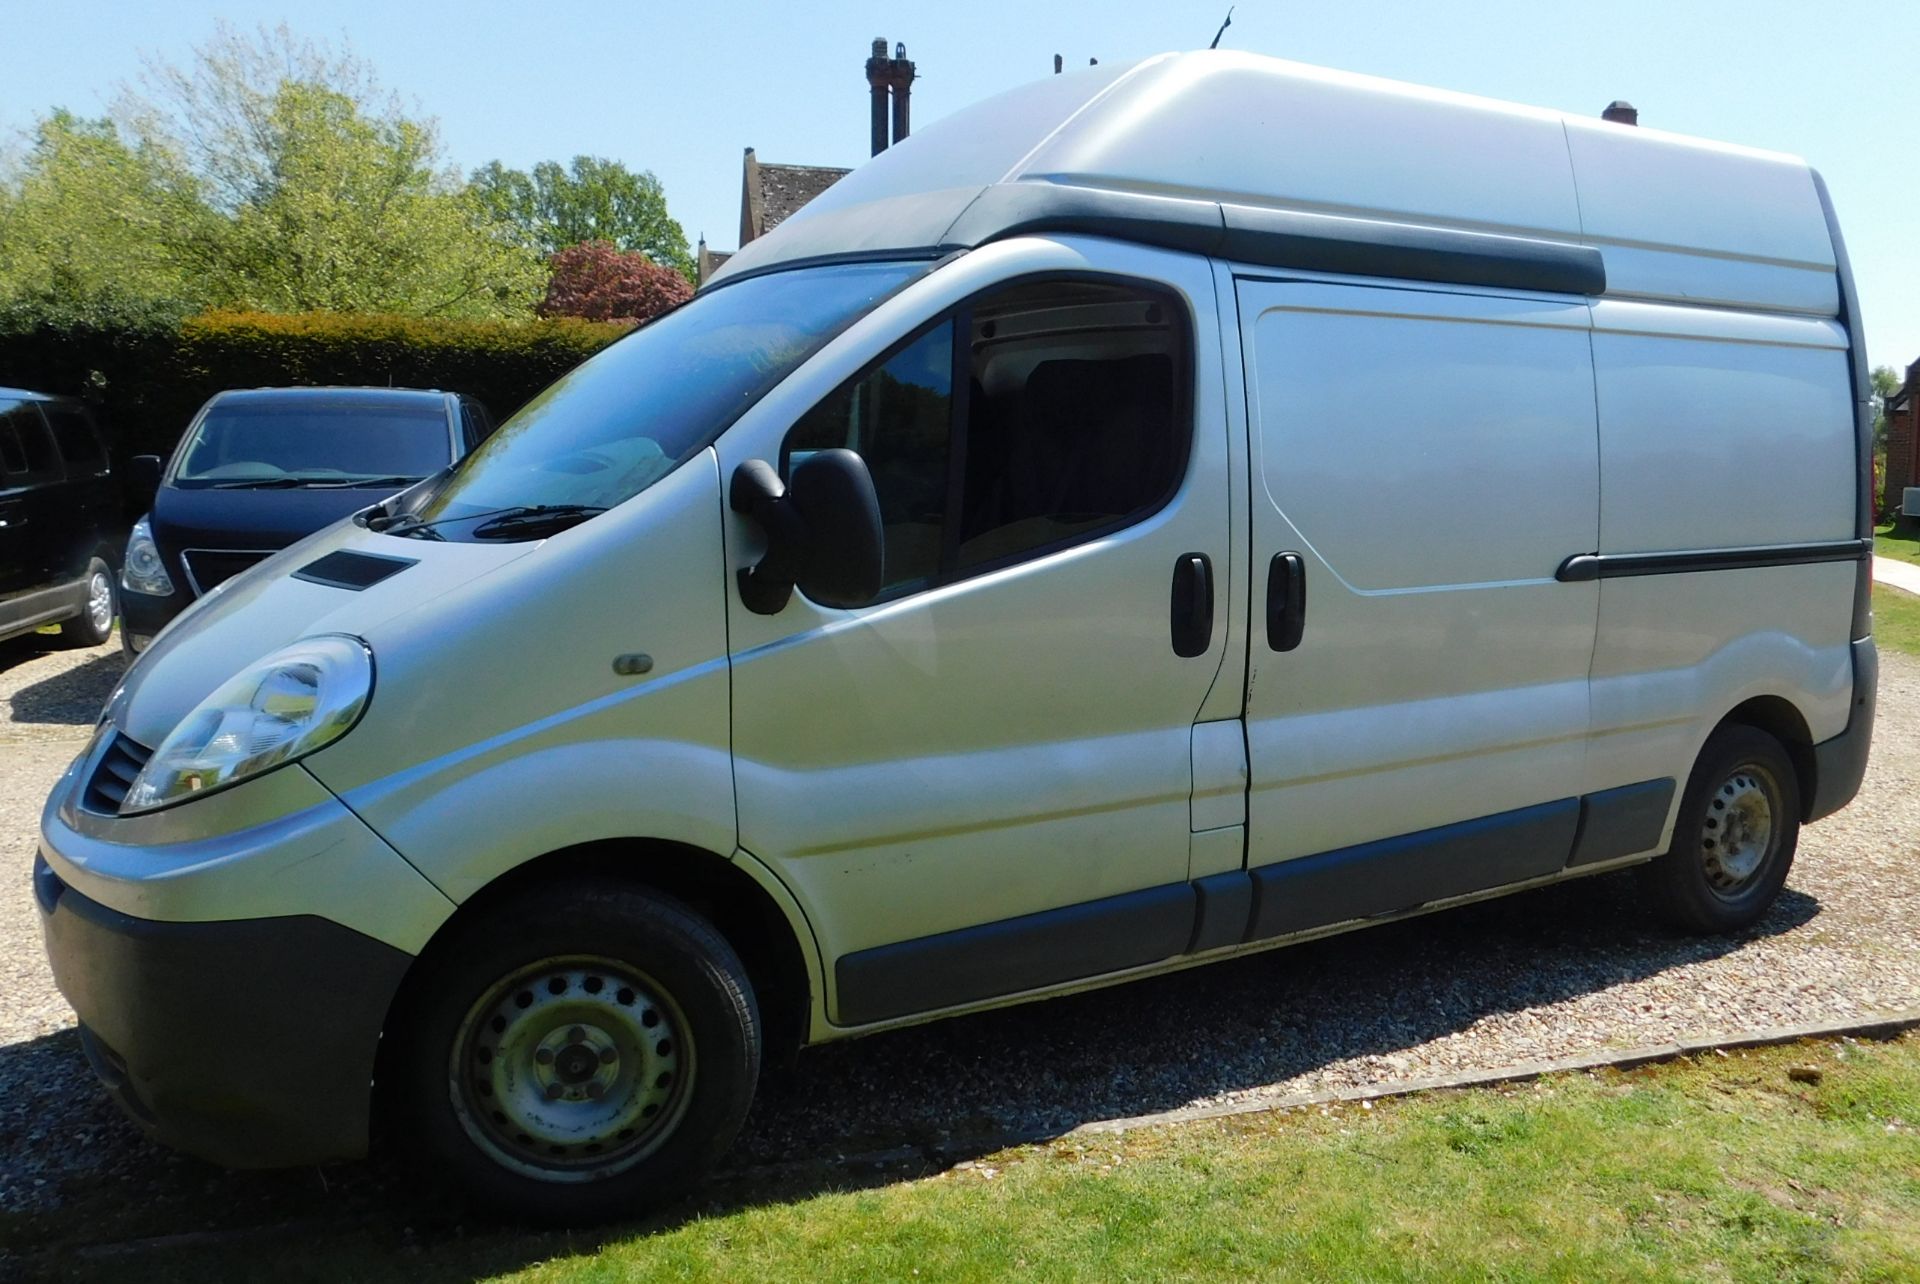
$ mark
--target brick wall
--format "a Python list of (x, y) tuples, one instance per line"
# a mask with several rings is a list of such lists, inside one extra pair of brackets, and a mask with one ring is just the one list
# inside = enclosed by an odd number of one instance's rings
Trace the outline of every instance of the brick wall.
[[(1916, 416), (1920, 410), (1920, 360), (1908, 367), (1905, 388), (1908, 394), (1904, 408), (1888, 413), (1886, 473), (1881, 497), (1883, 511), (1891, 512), (1901, 504), (1905, 488), (1920, 485), (1920, 433), (1916, 433)], [(1909, 516), (1920, 517), (1920, 512)]]

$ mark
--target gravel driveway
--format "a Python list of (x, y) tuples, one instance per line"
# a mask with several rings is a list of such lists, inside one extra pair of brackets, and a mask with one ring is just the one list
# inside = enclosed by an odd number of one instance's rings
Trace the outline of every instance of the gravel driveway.
[[(1789, 886), (1763, 925), (1735, 939), (1681, 940), (1655, 929), (1635, 906), (1632, 877), (1608, 876), (1142, 983), (813, 1050), (765, 1087), (736, 1157), (749, 1163), (1068, 1127), (1093, 1119), (1502, 1065), (1695, 1035), (1882, 1013), (1920, 1005), (1920, 895), (1913, 872), (1920, 831), (1920, 662), (1893, 653), (1883, 657), (1879, 728), (1865, 791), (1847, 810), (1806, 832)], [(281, 1217), (374, 1207), (394, 1181), (377, 1163), (275, 1175), (222, 1173), (149, 1146), (94, 1087), (44, 964), (27, 881), (38, 811), (47, 790), (80, 744), (121, 669), (116, 652), (0, 653), (0, 967), (0, 1213), (44, 1212), (104, 1196), (246, 1218), (249, 1208)]]

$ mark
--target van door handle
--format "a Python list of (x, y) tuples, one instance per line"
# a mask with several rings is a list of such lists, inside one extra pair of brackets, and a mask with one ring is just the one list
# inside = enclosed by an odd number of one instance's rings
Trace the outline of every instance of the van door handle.
[(1303, 558), (1297, 552), (1282, 552), (1274, 556), (1270, 564), (1267, 592), (1267, 635), (1270, 649), (1277, 652), (1289, 651), (1299, 646), (1303, 636), (1305, 616), (1305, 570)]
[(1210, 647), (1213, 616), (1213, 594), (1210, 559), (1204, 553), (1186, 553), (1179, 558), (1174, 569), (1171, 598), (1171, 639), (1175, 655), (1189, 658), (1204, 654)]

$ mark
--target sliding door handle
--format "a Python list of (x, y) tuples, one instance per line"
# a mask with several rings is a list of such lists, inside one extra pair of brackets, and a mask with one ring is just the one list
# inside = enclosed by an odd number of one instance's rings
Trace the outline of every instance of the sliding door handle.
[(1270, 649), (1277, 652), (1289, 651), (1299, 646), (1303, 636), (1306, 604), (1305, 565), (1302, 556), (1295, 552), (1282, 552), (1274, 556), (1270, 564), (1267, 591), (1267, 634)]
[(1176, 655), (1189, 658), (1204, 654), (1210, 647), (1214, 603), (1210, 560), (1204, 553), (1186, 553), (1179, 558), (1174, 569), (1171, 598), (1171, 642)]

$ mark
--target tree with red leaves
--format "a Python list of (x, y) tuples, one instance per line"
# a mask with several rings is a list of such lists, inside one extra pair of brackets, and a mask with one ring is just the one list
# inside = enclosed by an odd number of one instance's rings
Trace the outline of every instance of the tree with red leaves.
[(607, 241), (590, 241), (555, 252), (550, 258), (551, 278), (539, 312), (544, 317), (570, 316), (594, 320), (648, 320), (690, 298), (693, 290), (686, 278), (675, 270), (655, 264), (645, 254), (619, 250)]

